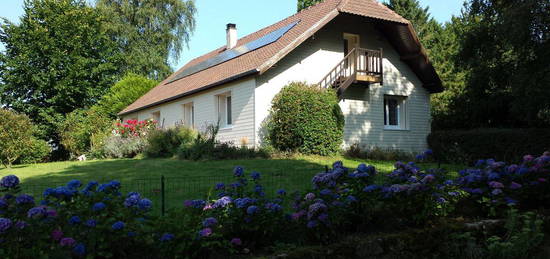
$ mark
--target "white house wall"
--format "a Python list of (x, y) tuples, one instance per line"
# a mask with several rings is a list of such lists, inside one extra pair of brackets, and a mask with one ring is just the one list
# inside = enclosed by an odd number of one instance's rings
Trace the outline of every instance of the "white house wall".
[[(372, 84), (368, 87), (360, 86), (352, 86), (344, 94), (340, 104), (345, 117), (344, 148), (358, 142), (363, 148), (379, 147), (384, 148), (394, 148), (409, 151), (421, 151), (427, 147), (426, 138), (430, 131), (430, 113), (429, 94), (409, 67), (401, 61), (399, 55), (381, 34), (374, 27), (367, 18), (357, 16), (341, 15), (330, 23), (276, 64), (276, 66), (257, 78), (255, 111), (257, 134), (256, 140), (258, 144), (262, 144), (266, 132), (263, 124), (268, 116), (272, 98), (290, 81), (305, 81), (309, 83), (318, 83), (343, 57), (343, 33), (349, 33), (360, 34), (361, 48), (376, 49), (383, 48), (384, 84)], [(406, 106), (407, 128), (403, 130), (384, 130), (383, 95), (400, 95), (407, 96)]]
[(160, 116), (159, 125), (165, 127), (172, 127), (183, 120), (184, 112), (183, 105), (190, 102), (194, 103), (195, 123), (195, 127), (199, 130), (204, 131), (207, 125), (216, 125), (218, 119), (216, 95), (231, 91), (233, 127), (221, 127), (218, 134), (218, 140), (224, 142), (231, 142), (237, 145), (246, 144), (251, 147), (255, 143), (254, 122), (254, 89), (256, 85), (254, 77), (249, 78), (233, 82), (202, 92), (170, 102), (162, 104), (123, 116), (123, 120), (132, 119), (136, 119), (143, 120), (152, 118), (152, 113), (160, 111)]

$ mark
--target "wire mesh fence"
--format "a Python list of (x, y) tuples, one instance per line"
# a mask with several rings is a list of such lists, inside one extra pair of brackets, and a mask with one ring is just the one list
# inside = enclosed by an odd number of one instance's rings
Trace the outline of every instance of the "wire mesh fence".
[[(135, 179), (128, 181), (121, 181), (121, 192), (126, 193), (133, 191), (138, 192), (143, 196), (153, 201), (155, 213), (163, 214), (168, 210), (172, 208), (182, 208), (184, 200), (195, 199), (206, 199), (204, 198), (216, 199), (218, 193), (215, 189), (215, 184), (220, 183), (229, 184), (235, 182), (235, 178), (231, 175), (207, 175), (204, 176), (168, 177), (160, 176), (155, 178)], [(278, 173), (262, 174), (260, 182), (264, 189), (266, 197), (275, 197), (278, 190), (283, 189), (290, 193), (297, 191), (305, 191), (311, 188), (311, 178), (314, 174), (308, 173), (286, 172), (276, 172)], [(42, 196), (45, 189), (54, 187), (66, 185), (66, 182), (50, 182), (42, 184), (29, 184), (21, 183), (21, 192), (33, 195), (38, 201)], [(109, 181), (98, 181), (104, 183)]]

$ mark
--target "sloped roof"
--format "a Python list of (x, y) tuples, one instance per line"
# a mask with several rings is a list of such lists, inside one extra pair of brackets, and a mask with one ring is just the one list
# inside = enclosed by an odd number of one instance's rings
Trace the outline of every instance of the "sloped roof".
[[(346, 13), (368, 17), (389, 23), (385, 29), (400, 31), (402, 27), (406, 29), (405, 35), (410, 38), (393, 36), (394, 41), (410, 40), (418, 40), (409, 22), (385, 6), (374, 0), (325, 0), (325, 1), (305, 9), (283, 20), (244, 37), (238, 40), (237, 47), (255, 40), (271, 32), (294, 22), (299, 23), (291, 29), (275, 42), (220, 64), (176, 80), (172, 81), (178, 74), (190, 67), (216, 56), (226, 50), (225, 46), (192, 60), (160, 83), (118, 114), (122, 115), (137, 111), (179, 98), (253, 74), (262, 74), (278, 61), (338, 15), (340, 13)], [(430, 79), (425, 76), (418, 76), (424, 84), (436, 82), (434, 87), (428, 89), (433, 92), (441, 91), (441, 83), (435, 71), (429, 62), (419, 42), (412, 42), (410, 47), (397, 49), (402, 56), (418, 52), (428, 66), (420, 68), (433, 70), (434, 79), (425, 82), (423, 78)], [(421, 71), (417, 71), (411, 66), (417, 75)], [(394, 46), (402, 44), (397, 41)]]

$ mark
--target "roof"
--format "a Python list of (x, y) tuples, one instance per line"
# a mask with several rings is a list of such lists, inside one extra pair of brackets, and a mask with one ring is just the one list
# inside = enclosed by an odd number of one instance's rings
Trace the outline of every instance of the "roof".
[[(384, 29), (393, 31), (386, 35), (393, 42), (401, 57), (409, 57), (407, 63), (431, 92), (442, 91), (441, 82), (430, 63), (409, 21), (398, 15), (390, 9), (374, 0), (325, 0), (325, 1), (305, 9), (285, 19), (239, 39), (237, 43), (237, 47), (258, 39), (273, 31), (281, 28), (293, 22), (299, 22), (276, 41), (268, 45), (254, 50), (222, 63), (179, 79), (174, 80), (181, 72), (197, 64), (216, 56), (226, 50), (224, 46), (192, 60), (175, 72), (133, 103), (118, 114), (124, 115), (199, 92), (231, 81), (255, 74), (262, 74), (313, 34), (341, 13), (365, 16), (382, 22), (380, 26), (388, 26)], [(417, 66), (418, 62), (426, 64)]]

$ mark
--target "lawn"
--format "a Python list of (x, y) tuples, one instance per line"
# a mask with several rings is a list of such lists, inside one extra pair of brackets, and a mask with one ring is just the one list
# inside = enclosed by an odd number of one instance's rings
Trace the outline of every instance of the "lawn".
[[(278, 189), (283, 188), (289, 191), (302, 191), (311, 187), (310, 181), (312, 176), (324, 170), (325, 166), (329, 166), (335, 161), (342, 160), (345, 166), (353, 168), (362, 163), (373, 165), (381, 172), (391, 172), (394, 162), (351, 159), (339, 157), (298, 156), (293, 158), (275, 159), (232, 160), (214, 161), (186, 161), (171, 159), (133, 159), (99, 160), (80, 162), (57, 162), (14, 166), (12, 169), (0, 169), (0, 176), (14, 174), (21, 178), (23, 191), (35, 195), (40, 195), (45, 188), (65, 185), (68, 180), (78, 179), (84, 182), (95, 180), (101, 182), (105, 182), (116, 179), (122, 182), (123, 191), (137, 191), (154, 201), (158, 210), (161, 198), (161, 176), (165, 176), (165, 199), (167, 208), (178, 206), (186, 199), (195, 199), (204, 198), (208, 195), (214, 196), (213, 186), (219, 182), (232, 183), (232, 169), (237, 165), (244, 167), (247, 173), (254, 171), (262, 173), (262, 183), (266, 188), (267, 195), (273, 195)], [(441, 166), (451, 172), (455, 172), (461, 168), (456, 165), (445, 165)], [(432, 168), (438, 166), (434, 164), (421, 164), (421, 168)]]

